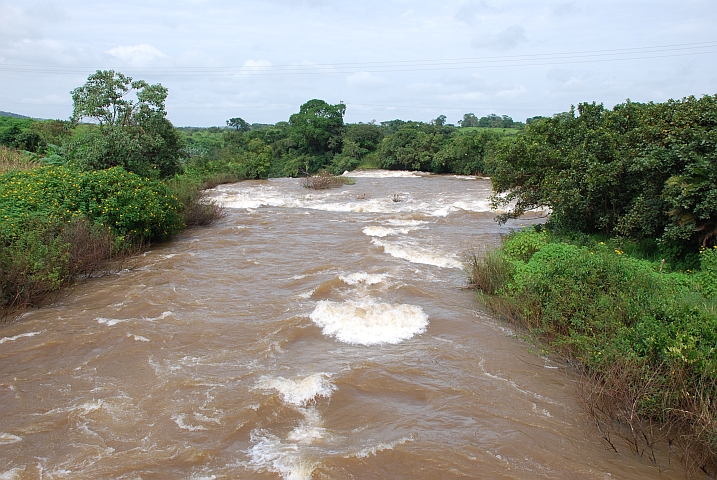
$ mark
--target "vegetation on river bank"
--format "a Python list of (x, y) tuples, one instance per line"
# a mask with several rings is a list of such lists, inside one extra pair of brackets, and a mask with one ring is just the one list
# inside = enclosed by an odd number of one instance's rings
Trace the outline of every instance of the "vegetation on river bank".
[(503, 145), (491, 161), (495, 205), (509, 208), (499, 219), (516, 218), (532, 208), (548, 208), (552, 213), (547, 225), (511, 234), (499, 250), (473, 257), (469, 265), (470, 282), (479, 292), (479, 299), (492, 310), (520, 324), (584, 373), (586, 404), (607, 443), (615, 449), (614, 434), (624, 437), (634, 450), (651, 455), (654, 442), (663, 440), (682, 449), (682, 458), (689, 471), (700, 469), (713, 474), (717, 465), (717, 233), (717, 97), (707, 96), (657, 104), (622, 104), (609, 111), (599, 104), (582, 104), (571, 112), (531, 123), (513, 143)]
[[(75, 105), (72, 122), (35, 122), (28, 119), (4, 119), (0, 124), (0, 140), (11, 146), (35, 150), (35, 153), (0, 146), (0, 295), (0, 317), (29, 305), (39, 305), (50, 295), (70, 283), (79, 275), (90, 275), (104, 268), (108, 261), (122, 257), (148, 244), (169, 238), (185, 226), (207, 224), (221, 216), (221, 207), (203, 198), (203, 189), (225, 181), (236, 181), (240, 178), (232, 173), (188, 169), (182, 175), (182, 140), (165, 117), (164, 106), (167, 91), (160, 85), (150, 85), (109, 71), (92, 74), (86, 84), (72, 92)], [(78, 124), (78, 120), (85, 117), (95, 118), (96, 125)], [(136, 101), (128, 100), (125, 95), (135, 91)]]
[[(568, 359), (586, 376), (585, 400), (605, 439), (616, 449), (610, 434), (621, 434), (637, 452), (651, 448), (655, 441), (666, 440), (680, 446), (685, 453), (684, 461), (691, 468), (714, 469), (717, 456), (717, 327), (717, 248), (703, 249), (700, 254), (701, 270), (694, 272), (671, 271), (663, 262), (637, 258), (635, 244), (624, 240), (601, 241), (591, 236), (560, 237), (541, 229), (528, 229), (510, 235), (500, 249), (472, 259), (469, 266), (470, 281), (479, 292), (479, 299), (493, 311), (515, 322), (546, 342), (549, 349)], [(618, 420), (625, 429), (612, 428), (611, 420)]]

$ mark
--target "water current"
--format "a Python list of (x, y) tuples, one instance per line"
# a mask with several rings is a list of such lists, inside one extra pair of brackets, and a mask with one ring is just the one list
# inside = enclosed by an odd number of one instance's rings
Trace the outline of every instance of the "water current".
[(228, 208), (226, 217), (212, 227), (188, 230), (134, 260), (134, 267), (106, 277), (85, 279), (55, 305), (31, 311), (0, 329), (0, 479), (399, 479), (438, 478), (523, 479), (546, 478), (605, 479), (683, 478), (677, 468), (658, 471), (647, 459), (606, 449), (577, 399), (575, 375), (560, 362), (539, 356), (507, 324), (478, 308), (461, 269), (464, 254), (498, 244), (501, 235), (534, 219), (498, 226), (489, 207), (490, 183), (488, 179), (376, 171), (357, 173), (355, 185), (327, 191), (304, 190), (295, 179), (278, 179), (219, 186), (210, 195)]

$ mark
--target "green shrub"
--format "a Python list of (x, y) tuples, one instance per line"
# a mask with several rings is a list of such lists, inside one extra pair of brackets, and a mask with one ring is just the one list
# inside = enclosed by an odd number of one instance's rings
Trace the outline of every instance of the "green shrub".
[(120, 167), (90, 172), (64, 167), (41, 167), (29, 171), (8, 173), (0, 177), (0, 237), (9, 239), (23, 237), (28, 221), (69, 221), (74, 218), (85, 217), (91, 222), (109, 227), (121, 241), (130, 242), (138, 241), (143, 242), (161, 240), (177, 232), (182, 225), (179, 213), (180, 204), (163, 183), (129, 173)]
[(717, 312), (715, 296), (717, 249), (704, 249), (700, 255), (701, 271), (666, 273), (660, 263), (630, 257), (610, 242), (580, 239), (581, 245), (574, 245), (532, 229), (510, 235), (501, 249), (472, 262), (471, 283), (481, 290), (480, 299), (495, 311), (520, 322), (561, 354), (576, 361), (591, 380), (590, 408), (610, 413), (617, 419), (628, 423), (637, 436), (632, 441), (647, 438), (642, 426), (656, 421), (685, 448), (686, 459), (702, 467), (717, 462), (717, 386)]
[(714, 299), (717, 299), (717, 245), (711, 249), (704, 249), (700, 251), (700, 269), (699, 273), (695, 275), (695, 279), (701, 292), (707, 297)]

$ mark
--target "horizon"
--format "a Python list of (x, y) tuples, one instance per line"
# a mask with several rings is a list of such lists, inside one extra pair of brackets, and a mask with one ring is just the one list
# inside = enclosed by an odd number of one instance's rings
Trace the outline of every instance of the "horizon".
[(72, 108), (70, 90), (82, 85), (94, 71), (110, 69), (169, 88), (167, 116), (176, 126), (222, 126), (227, 118), (240, 117), (251, 123), (273, 124), (284, 121), (311, 97), (347, 105), (346, 122), (352, 123), (400, 119), (426, 122), (444, 114), (453, 125), (466, 113), (507, 115), (518, 121), (568, 111), (573, 104), (596, 101), (609, 108), (626, 101), (653, 102), (717, 93), (717, 40), (713, 32), (717, 14), (709, 0), (640, 3), (610, 1), (592, 5), (560, 0), (546, 2), (452, 1), (436, 4), (426, 1), (365, 2), (357, 5), (321, 0), (277, 0), (203, 4), (189, 1), (142, 3), (136, 1), (103, 3), (99, 8), (86, 0), (54, 1), (18, 5), (8, 0), (0, 0), (0, 109), (34, 118), (69, 118)]

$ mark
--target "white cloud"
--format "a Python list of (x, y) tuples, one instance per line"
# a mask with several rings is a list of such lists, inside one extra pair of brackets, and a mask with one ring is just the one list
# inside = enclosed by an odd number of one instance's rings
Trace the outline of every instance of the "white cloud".
[(527, 41), (525, 28), (519, 25), (513, 25), (494, 34), (480, 35), (475, 37), (471, 44), (475, 48), (491, 47), (501, 50), (506, 50), (511, 49)]
[(477, 21), (484, 20), (487, 16), (487, 14), (493, 14), (499, 11), (498, 9), (489, 4), (485, 1), (469, 1), (462, 4), (455, 16), (457, 21), (471, 25), (476, 23)]
[(161, 58), (167, 58), (167, 56), (155, 47), (149, 44), (140, 44), (132, 46), (128, 46), (120, 45), (105, 52), (134, 66), (148, 66), (154, 61)]
[(240, 70), (239, 76), (250, 75), (260, 73), (268, 72), (272, 65), (268, 60), (256, 60), (250, 59), (245, 61)]
[(526, 92), (527, 91), (525, 87), (521, 85), (516, 86), (510, 89), (503, 90), (496, 93), (496, 96), (506, 98), (514, 98)]
[(68, 96), (62, 96), (55, 94), (51, 94), (41, 97), (37, 97), (23, 98), (21, 102), (27, 104), (42, 105), (66, 105), (71, 104), (70, 97)]
[(347, 82), (349, 86), (357, 88), (366, 87), (375, 87), (385, 85), (387, 82), (385, 78), (374, 75), (369, 72), (356, 72), (346, 77)]

